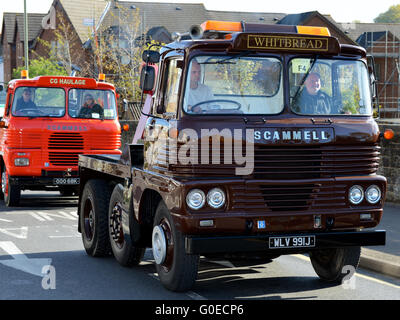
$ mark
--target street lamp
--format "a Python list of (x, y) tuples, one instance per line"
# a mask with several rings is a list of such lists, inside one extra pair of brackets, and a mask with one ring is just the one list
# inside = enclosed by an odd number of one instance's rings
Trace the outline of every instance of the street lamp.
[(29, 75), (29, 67), (28, 48), (28, 23), (26, 5), (26, 0), (24, 0), (24, 43), (25, 61), (25, 68), (28, 72)]

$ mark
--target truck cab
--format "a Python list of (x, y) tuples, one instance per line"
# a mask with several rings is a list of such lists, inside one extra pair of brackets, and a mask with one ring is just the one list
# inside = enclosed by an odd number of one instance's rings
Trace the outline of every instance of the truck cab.
[(50, 76), (42, 76), (32, 79), (18, 79), (10, 81), (7, 87), (5, 109), (0, 122), (0, 147), (1, 189), (0, 194), (7, 206), (15, 206), (19, 204), (21, 190), (59, 190), (62, 195), (72, 195), (77, 192), (79, 186), (78, 159), (79, 154), (97, 154), (101, 153), (112, 154), (120, 154), (120, 134), (121, 130), (117, 116), (115, 89), (113, 85), (105, 82), (89, 78)]
[[(139, 263), (145, 247), (152, 247), (157, 271), (164, 286), (175, 291), (188, 290), (195, 282), (200, 256), (244, 257), (249, 260), (258, 257), (269, 259), (283, 254), (309, 253), (313, 267), (319, 277), (325, 280), (340, 283), (345, 275), (342, 268), (347, 265), (357, 268), (360, 257), (360, 247), (366, 245), (385, 245), (385, 231), (367, 230), (376, 227), (382, 218), (386, 187), (386, 178), (377, 174), (382, 135), (372, 115), (373, 77), (369, 71), (365, 49), (341, 43), (330, 35), (328, 28), (317, 27), (263, 25), (209, 21), (191, 31), (193, 39), (176, 41), (163, 47), (159, 54), (145, 51), (141, 87), (147, 97), (133, 143), (126, 146), (120, 159), (81, 156), (80, 230), (86, 250), (92, 256), (109, 246), (120, 264)], [(92, 199), (101, 189), (108, 202), (100, 208)], [(100, 229), (109, 232), (109, 239), (100, 238)]]

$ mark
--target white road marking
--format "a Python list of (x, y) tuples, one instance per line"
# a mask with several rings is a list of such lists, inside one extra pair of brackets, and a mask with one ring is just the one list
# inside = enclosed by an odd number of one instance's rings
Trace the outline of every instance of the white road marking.
[(0, 218), (0, 221), (5, 222), (13, 222), (13, 221), (5, 219)]
[(80, 234), (78, 235), (72, 235), (56, 236), (47, 236), (50, 238), (76, 238), (81, 237)]
[(194, 300), (208, 300), (208, 299), (192, 291), (189, 291), (185, 293), (187, 294), (187, 295)]
[(24, 255), (20, 249), (11, 241), (0, 241), (0, 246), (7, 254), (12, 256), (14, 259), (6, 260), (0, 260), (0, 264), (28, 273), (33, 275), (42, 277), (46, 275), (42, 273), (43, 266), (51, 265), (52, 259), (50, 258), (36, 258), (30, 259)]
[(26, 226), (22, 226), (24, 227), (16, 228), (0, 228), (0, 233), (1, 233), (14, 237), (18, 239), (26, 239), (27, 237), (28, 231), (28, 227)]
[(46, 221), (47, 220), (43, 218), (39, 215), (33, 212), (29, 212), (28, 214), (30, 215), (34, 218), (38, 220), (44, 222), (42, 221)]

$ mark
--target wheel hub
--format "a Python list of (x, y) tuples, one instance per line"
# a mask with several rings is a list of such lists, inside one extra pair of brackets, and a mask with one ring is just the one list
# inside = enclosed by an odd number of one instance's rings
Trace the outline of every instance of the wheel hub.
[(164, 231), (162, 227), (158, 225), (153, 228), (152, 239), (152, 243), (153, 255), (156, 263), (160, 265), (160, 264), (164, 263), (167, 253), (167, 243)]

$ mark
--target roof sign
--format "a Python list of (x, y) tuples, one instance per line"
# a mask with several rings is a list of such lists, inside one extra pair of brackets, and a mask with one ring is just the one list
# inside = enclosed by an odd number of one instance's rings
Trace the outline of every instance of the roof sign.
[(293, 34), (273, 33), (269, 34), (263, 33), (239, 33), (234, 36), (233, 44), (231, 48), (233, 50), (245, 50), (268, 51), (282, 51), (291, 52), (310, 53), (315, 52), (315, 53), (338, 54), (340, 51), (340, 46), (338, 40), (332, 37), (315, 36), (309, 35)]
[(90, 78), (68, 77), (46, 76), (42, 76), (38, 78), (38, 84), (40, 85), (47, 86), (51, 86), (66, 87), (64, 86), (73, 87), (96, 87), (97, 84), (95, 79)]
[(328, 38), (320, 38), (302, 37), (294, 36), (264, 35), (257, 35), (248, 34), (247, 37), (247, 49), (280, 49), (302, 51), (328, 51)]

